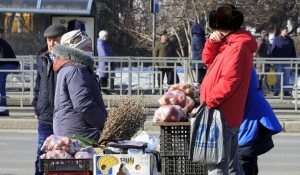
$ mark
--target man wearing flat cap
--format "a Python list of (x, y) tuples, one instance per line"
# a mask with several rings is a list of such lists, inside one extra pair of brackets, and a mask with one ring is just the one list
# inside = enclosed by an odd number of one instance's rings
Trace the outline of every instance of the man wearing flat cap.
[[(155, 57), (176, 57), (176, 50), (175, 46), (168, 38), (168, 34), (166, 30), (163, 30), (159, 32), (160, 37), (160, 41), (159, 41), (156, 43), (154, 53), (155, 51)], [(174, 82), (174, 69), (172, 68), (163, 68), (166, 66), (174, 67), (174, 63), (169, 63), (159, 62), (154, 64), (157, 66), (159, 66), (157, 70), (162, 72), (162, 80), (160, 80), (160, 75), (157, 76), (158, 84), (159, 88), (162, 83), (163, 86), (163, 82), (165, 74), (167, 75), (167, 84), (170, 85), (171, 85), (175, 83), (179, 83), (179, 78), (177, 72), (176, 75), (176, 82)], [(163, 58), (158, 58), (161, 59)]]
[(53, 62), (55, 58), (53, 54), (53, 49), (56, 44), (60, 44), (61, 37), (67, 32), (66, 28), (62, 25), (58, 24), (53, 24), (46, 29), (44, 33), (44, 37), (46, 38), (47, 42), (46, 46), (40, 50), (36, 59), (37, 67), (37, 71), (36, 82), (34, 90), (34, 96), (32, 104), (33, 104), (35, 112), (35, 116), (38, 120), (38, 143), (37, 158), (35, 164), (36, 170), (35, 175), (42, 175), (45, 173), (39, 171), (39, 161), (40, 157), (44, 152), (40, 150), (42, 146), (47, 137), (53, 134), (53, 119), (55, 87), (56, 75), (53, 70)]

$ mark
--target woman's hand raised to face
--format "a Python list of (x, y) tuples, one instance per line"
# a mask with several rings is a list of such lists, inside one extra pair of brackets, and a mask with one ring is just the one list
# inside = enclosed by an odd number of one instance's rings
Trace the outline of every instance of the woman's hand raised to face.
[(212, 33), (209, 38), (210, 38), (210, 43), (213, 43), (211, 44), (216, 43), (217, 43), (221, 41), (224, 37), (225, 36), (220, 33), (221, 32), (216, 31)]

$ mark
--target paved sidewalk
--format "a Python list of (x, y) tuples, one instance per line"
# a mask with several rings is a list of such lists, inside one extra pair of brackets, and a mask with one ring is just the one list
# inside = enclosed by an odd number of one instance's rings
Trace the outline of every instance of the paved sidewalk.
[[(11, 116), (7, 117), (0, 116), (0, 129), (37, 129), (37, 121), (34, 117), (34, 114), (32, 110), (12, 110), (10, 111), (10, 115)], [(298, 112), (292, 110), (288, 110), (276, 109), (274, 110), (280, 122), (284, 129), (284, 132), (300, 132), (300, 111)], [(153, 112), (151, 112), (148, 116), (144, 126), (144, 130), (149, 131), (159, 131), (159, 127), (155, 126), (153, 126), (152, 122)]]

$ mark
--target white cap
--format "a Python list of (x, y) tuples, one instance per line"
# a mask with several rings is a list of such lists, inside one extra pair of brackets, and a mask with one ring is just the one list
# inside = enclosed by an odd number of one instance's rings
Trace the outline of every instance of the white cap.
[(99, 32), (99, 37), (101, 40), (104, 36), (108, 35), (108, 32), (107, 32), (103, 30)]
[(81, 31), (82, 30), (74, 30), (64, 34), (61, 39), (61, 44), (64, 45), (74, 48), (81, 49), (88, 45), (92, 43), (91, 39), (88, 37), (86, 33)]

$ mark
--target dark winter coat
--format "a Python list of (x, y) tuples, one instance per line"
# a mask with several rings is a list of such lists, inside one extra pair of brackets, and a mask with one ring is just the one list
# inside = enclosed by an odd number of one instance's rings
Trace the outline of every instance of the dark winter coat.
[(37, 56), (36, 61), (37, 67), (37, 71), (36, 82), (34, 90), (34, 96), (32, 104), (34, 106), (35, 114), (35, 115), (39, 117), (38, 120), (39, 122), (44, 123), (51, 124), (52, 126), (53, 120), (54, 101), (55, 85), (56, 75), (53, 70), (52, 65), (53, 67), (53, 62), (50, 58), (49, 56), (49, 52), (45, 52)]
[[(254, 56), (259, 57), (265, 58), (268, 57), (268, 52), (269, 46), (266, 40), (265, 40), (261, 37), (260, 37), (256, 39), (258, 45), (258, 49), (256, 53), (255, 52)], [(262, 63), (256, 63), (255, 65), (256, 71), (260, 73), (261, 71), (262, 73)]]
[[(16, 58), (16, 56), (12, 48), (8, 42), (3, 39), (0, 38), (0, 60), (1, 58), (6, 59), (11, 59)], [(0, 61), (0, 65), (8, 64), (12, 64), (17, 66), (18, 68), (19, 66), (20, 65), (18, 61)]]
[(267, 41), (260, 37), (256, 39), (258, 45), (258, 49), (256, 53), (255, 52), (255, 56), (260, 57), (268, 57), (268, 48), (269, 50), (268, 46), (269, 48)]
[[(176, 57), (176, 48), (174, 43), (169, 40), (167, 42), (163, 43), (160, 41), (156, 42), (155, 49), (154, 51), (155, 55), (153, 56), (158, 57)], [(174, 63), (169, 63), (165, 64), (164, 62), (158, 62), (154, 64), (157, 64), (155, 65), (162, 66), (174, 66)]]
[[(205, 35), (205, 31), (202, 25), (200, 24), (194, 24), (191, 29), (192, 35), (191, 45), (192, 55), (192, 60), (202, 60), (202, 52), (204, 47), (205, 41), (206, 43)], [(198, 64), (198, 69), (199, 69), (203, 68), (204, 64), (202, 63), (200, 64)], [(196, 69), (196, 65), (194, 62), (191, 66), (194, 71)]]
[(295, 58), (296, 56), (296, 52), (293, 39), (292, 39), (289, 37), (285, 37), (285, 38), (280, 35), (281, 36), (277, 36), (279, 37), (274, 38), (271, 50), (271, 57), (280, 58)]
[(100, 137), (100, 131), (102, 131), (107, 117), (107, 113), (101, 93), (100, 87), (93, 73), (93, 60), (84, 52), (80, 50), (61, 45), (56, 45), (54, 48), (54, 52), (57, 57), (54, 64), (54, 68), (58, 71), (55, 95), (55, 105), (53, 125), (54, 133), (55, 135), (66, 136), (71, 136), (75, 134), (84, 137), (98, 141)]
[[(98, 55), (99, 57), (103, 57), (113, 56), (113, 53), (111, 48), (106, 41), (103, 40), (99, 38), (97, 42), (97, 47)], [(108, 62), (104, 62), (100, 61), (102, 59), (100, 58), (99, 61), (99, 70), (98, 68), (99, 73), (99, 77), (102, 78), (107, 78), (109, 73), (104, 71), (108, 71)], [(111, 61), (111, 70), (114, 70), (113, 64)]]

